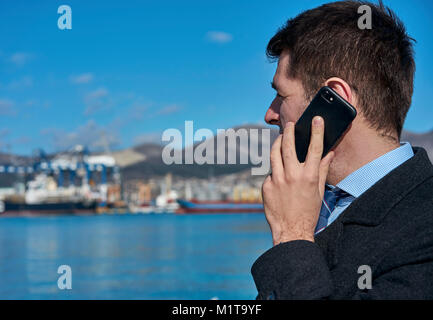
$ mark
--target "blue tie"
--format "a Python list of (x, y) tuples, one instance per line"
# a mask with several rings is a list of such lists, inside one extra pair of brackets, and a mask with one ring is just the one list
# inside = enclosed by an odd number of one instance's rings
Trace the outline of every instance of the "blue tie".
[(315, 231), (317, 233), (323, 230), (327, 226), (328, 220), (331, 214), (334, 210), (336, 205), (341, 198), (346, 197), (351, 195), (342, 190), (337, 187), (331, 188), (326, 186), (324, 197), (317, 225)]

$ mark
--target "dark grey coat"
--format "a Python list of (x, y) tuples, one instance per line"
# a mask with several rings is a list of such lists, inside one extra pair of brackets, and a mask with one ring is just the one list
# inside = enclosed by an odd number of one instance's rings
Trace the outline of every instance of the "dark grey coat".
[[(424, 149), (414, 148), (415, 156), (401, 165), (379, 181), (354, 202), (329, 226), (317, 235), (314, 242), (300, 240), (280, 244), (270, 249), (257, 259), (252, 268), (252, 274), (258, 290), (258, 299), (433, 299), (433, 167)], [(361, 289), (357, 286), (360, 276), (366, 277), (365, 272), (358, 274), (358, 268), (363, 265), (371, 266), (372, 274), (372, 289)]]

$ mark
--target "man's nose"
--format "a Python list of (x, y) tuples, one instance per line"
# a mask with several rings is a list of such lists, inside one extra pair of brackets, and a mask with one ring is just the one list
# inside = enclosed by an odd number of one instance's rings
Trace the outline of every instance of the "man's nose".
[(265, 115), (265, 122), (271, 125), (280, 125), (280, 109), (281, 103), (276, 100), (278, 99), (274, 99), (272, 103), (268, 109)]

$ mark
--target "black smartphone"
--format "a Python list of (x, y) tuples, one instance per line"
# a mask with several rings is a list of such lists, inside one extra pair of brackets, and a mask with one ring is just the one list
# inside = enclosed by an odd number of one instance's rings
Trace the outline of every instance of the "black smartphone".
[(312, 119), (316, 116), (321, 116), (324, 120), (325, 124), (324, 141), (324, 148), (322, 157), (325, 157), (328, 153), (336, 144), (348, 128), (351, 123), (355, 118), (357, 114), (356, 109), (329, 87), (325, 86), (320, 89), (295, 125), (295, 142), (298, 159), (301, 163), (305, 161), (310, 143)]

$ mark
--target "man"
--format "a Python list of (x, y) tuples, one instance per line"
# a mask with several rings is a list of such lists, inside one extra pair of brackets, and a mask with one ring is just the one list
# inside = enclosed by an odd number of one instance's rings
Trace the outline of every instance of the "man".
[[(415, 66), (411, 39), (394, 13), (382, 5), (352, 1), (342, 1), (321, 6), (303, 13), (288, 22), (269, 42), (267, 52), (270, 57), (278, 58), (278, 65), (272, 84), (277, 94), (265, 116), (266, 123), (278, 125), (281, 133), (271, 149), (272, 174), (265, 179), (262, 189), (266, 217), (271, 229), (274, 246), (257, 259), (251, 270), (258, 290), (258, 299), (433, 299), (433, 168), (424, 149), (413, 148), (407, 143), (400, 143), (400, 136), (411, 101)], [(358, 115), (336, 147), (322, 159), (324, 122), (319, 116), (313, 120), (310, 149), (305, 163), (298, 163), (294, 142), (294, 125), (318, 90), (326, 84), (357, 109)], [(372, 29), (361, 30), (358, 26), (358, 7), (365, 3), (372, 9)]]

